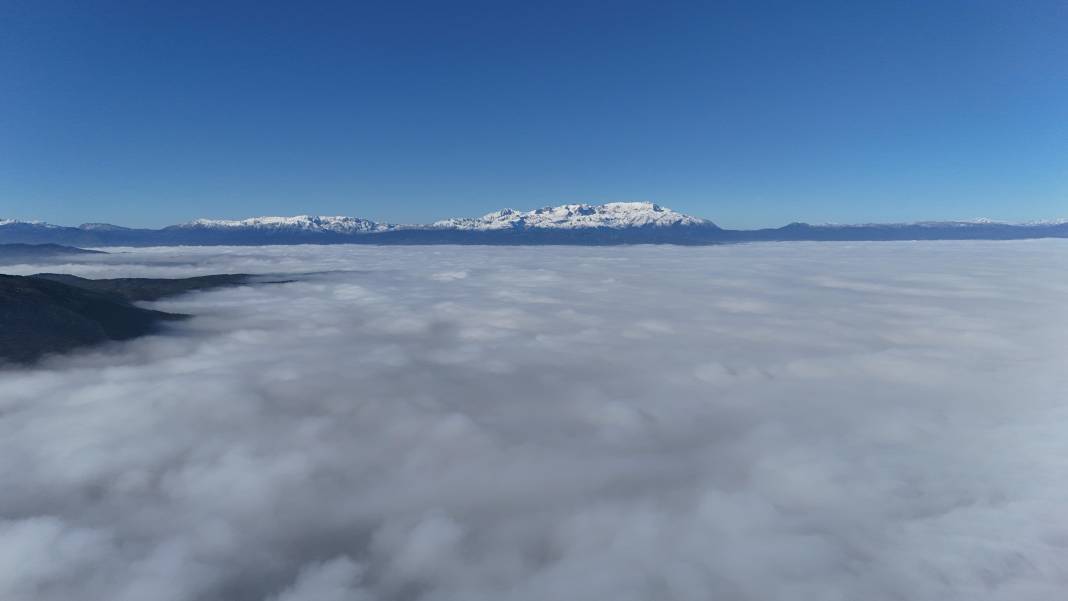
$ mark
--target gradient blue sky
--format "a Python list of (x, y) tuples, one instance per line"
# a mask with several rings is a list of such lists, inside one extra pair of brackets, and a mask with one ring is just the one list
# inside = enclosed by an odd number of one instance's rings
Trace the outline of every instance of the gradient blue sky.
[(786, 2), (65, 2), (0, 0), (0, 218), (40, 219), (65, 224), (98, 221), (156, 227), (199, 217), (231, 218), (267, 214), (348, 214), (389, 221), (418, 222), (456, 215), (581, 201), (650, 200), (734, 227), (780, 225), (794, 220), (847, 222), (986, 217), (1019, 220), (1068, 216), (1068, 3), (1062, 1)]

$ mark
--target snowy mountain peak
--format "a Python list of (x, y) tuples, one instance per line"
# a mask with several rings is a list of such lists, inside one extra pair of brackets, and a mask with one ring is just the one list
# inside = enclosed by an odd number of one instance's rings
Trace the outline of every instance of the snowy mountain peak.
[(94, 222), (92, 223), (84, 223), (78, 226), (78, 229), (89, 231), (118, 231), (131, 229), (107, 223), (100, 223)]
[(1068, 218), (1058, 218), (1060, 219), (1042, 220), (1036, 220), (1024, 222), (1020, 225), (1035, 227), (1048, 226), (1055, 226), (1068, 225)]
[[(614, 229), (650, 227), (691, 226), (697, 225), (716, 227), (709, 221), (675, 212), (650, 202), (614, 202), (599, 205), (583, 204), (570, 204), (524, 211), (508, 208), (493, 212), (477, 218), (454, 218), (436, 222), (429, 227), (437, 229), (480, 230), (609, 228)], [(235, 220), (198, 219), (175, 227), (185, 229), (285, 231), (294, 232), (366, 233), (417, 228), (426, 226), (400, 226), (380, 223), (355, 217), (298, 215), (290, 217), (269, 216)]]
[(176, 227), (195, 229), (221, 229), (225, 230), (242, 229), (318, 232), (327, 232), (348, 234), (353, 233), (386, 231), (392, 229), (392, 225), (379, 223), (361, 218), (344, 216), (320, 216), (299, 215), (290, 217), (271, 216), (234, 220), (197, 219)]
[(599, 205), (583, 204), (569, 204), (552, 207), (545, 207), (526, 212), (508, 208), (490, 213), (478, 218), (455, 218), (434, 222), (433, 227), (445, 229), (476, 230), (539, 229), (567, 229), (604, 228), (617, 229), (639, 227), (702, 226), (716, 227), (710, 221), (679, 213), (650, 202), (614, 202)]
[(38, 227), (43, 228), (55, 228), (60, 227), (39, 220), (27, 221), (16, 219), (4, 219), (0, 218), (0, 226), (13, 226), (17, 225)]

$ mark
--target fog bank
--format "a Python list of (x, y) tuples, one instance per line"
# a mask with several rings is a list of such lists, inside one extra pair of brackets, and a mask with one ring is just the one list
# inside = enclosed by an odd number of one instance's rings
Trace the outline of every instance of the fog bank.
[(1056, 599), (1068, 588), (1068, 257), (1068, 241), (742, 245), (718, 247), (521, 248), (312, 246), (125, 249), (67, 264), (5, 266), (7, 273), (62, 271), (88, 277), (174, 277), (215, 273), (298, 274), (288, 283), (195, 293), (144, 306), (196, 315), (161, 335), (46, 360), (36, 368), (0, 370), (0, 599), (54, 601), (601, 600)]

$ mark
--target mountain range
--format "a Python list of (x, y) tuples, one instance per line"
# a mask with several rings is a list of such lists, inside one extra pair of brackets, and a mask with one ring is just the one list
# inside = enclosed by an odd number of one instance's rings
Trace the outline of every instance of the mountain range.
[(778, 228), (747, 230), (724, 229), (709, 220), (679, 213), (650, 202), (618, 202), (603, 204), (570, 204), (525, 211), (506, 209), (473, 218), (452, 218), (428, 224), (389, 224), (356, 217), (330, 216), (259, 217), (240, 220), (199, 219), (158, 229), (139, 229), (101, 223), (89, 223), (74, 227), (35, 222), (0, 219), (0, 243), (59, 244), (96, 247), (117, 246), (310, 244), (360, 243), (367, 244), (483, 244), (510, 245), (563, 244), (596, 245), (658, 243), (691, 245), (763, 241), (856, 241), (1068, 238), (1068, 220), (1013, 224), (986, 220), (843, 225), (794, 223)]

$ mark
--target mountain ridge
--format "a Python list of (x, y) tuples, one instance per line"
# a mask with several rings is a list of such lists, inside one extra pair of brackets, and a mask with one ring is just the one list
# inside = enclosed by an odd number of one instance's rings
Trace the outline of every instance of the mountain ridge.
[(74, 256), (107, 254), (101, 251), (90, 250), (50, 243), (38, 244), (14, 243), (6, 244), (0, 242), (0, 264), (16, 261), (50, 259), (62, 259)]
[(248, 274), (219, 274), (181, 278), (120, 278), (92, 279), (57, 273), (39, 273), (30, 276), (0, 275), (0, 369), (5, 363), (28, 364), (48, 354), (59, 354), (112, 341), (128, 340), (159, 332), (170, 322), (186, 319), (189, 315), (161, 311), (137, 305), (141, 301), (154, 301), (178, 295), (227, 287), (261, 284), (283, 283), (292, 280), (275, 280)]
[(924, 221), (901, 223), (821, 224), (794, 222), (775, 229), (735, 230), (721, 228), (711, 220), (680, 213), (651, 202), (618, 202), (599, 204), (567, 204), (522, 211), (507, 208), (477, 217), (450, 218), (427, 224), (392, 224), (351, 216), (267, 216), (242, 219), (199, 219), (158, 229), (130, 228), (104, 223), (89, 223), (73, 227), (0, 218), (0, 243), (53, 243), (83, 246), (122, 246), (310, 244), (358, 243), (369, 244), (480, 244), (515, 245), (562, 244), (595, 245), (632, 244), (711, 244), (768, 241), (852, 241), (1064, 238), (1068, 236), (1068, 219), (1012, 223), (981, 219), (962, 221)]

